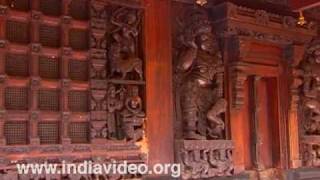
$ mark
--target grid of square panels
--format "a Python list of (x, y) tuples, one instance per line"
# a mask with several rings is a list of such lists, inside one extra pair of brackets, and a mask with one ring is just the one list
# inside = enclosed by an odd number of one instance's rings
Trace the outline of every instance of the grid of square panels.
[(72, 143), (88, 143), (89, 141), (89, 123), (85, 122), (74, 122), (69, 124), (69, 136), (71, 140)]
[(57, 90), (41, 89), (40, 91), (39, 89), (38, 103), (39, 109), (43, 111), (59, 111), (60, 103), (59, 98), (59, 90)]
[(59, 122), (40, 122), (38, 125), (38, 135), (40, 139), (40, 143), (43, 144), (59, 144), (60, 140), (60, 126)]
[[(64, 5), (61, 0), (39, 0), (39, 6), (33, 6), (36, 1), (28, 0), (6, 0), (1, 3), (6, 3), (9, 9), (27, 12), (33, 10), (41, 12), (44, 15), (38, 23), (38, 29), (31, 30), (31, 18), (25, 17), (25, 13), (17, 14), (8, 13), (8, 18), (4, 21), (5, 25), (5, 38), (8, 42), (9, 51), (4, 53), (5, 71), (6, 75), (11, 76), (9, 80), (17, 78), (23, 80), (29, 79), (36, 72), (35, 76), (39, 76), (44, 81), (50, 81), (54, 80), (58, 84), (61, 77), (78, 81), (88, 81), (88, 61), (84, 60), (67, 59), (68, 63), (63, 64), (60, 52), (54, 56), (48, 55), (48, 48), (51, 52), (60, 51), (63, 46), (67, 48), (70, 46), (72, 50), (79, 51), (87, 51), (89, 47), (88, 31), (84, 27), (72, 26), (68, 33), (69, 40), (64, 41), (62, 35), (63, 28), (61, 24), (62, 18), (58, 18), (63, 15), (71, 16), (75, 20), (82, 20), (87, 21), (89, 16), (89, 0), (71, 0), (68, 6), (68, 12), (64, 12)], [(6, 110), (13, 110), (26, 111), (24, 113), (32, 109), (34, 89), (32, 89), (28, 83), (18, 87), (6, 85), (4, 92), (4, 101)], [(59, 112), (61, 109), (61, 94), (60, 85), (49, 86), (41, 82), (39, 85), (40, 89), (37, 92), (37, 109), (41, 111), (48, 111)], [(29, 137), (28, 132), (29, 128), (28, 121), (22, 122), (13, 120), (5, 121), (5, 135), (8, 145), (13, 145), (28, 144)], [(58, 118), (57, 122), (48, 122), (44, 120), (38, 123), (37, 129), (41, 144), (59, 144), (61, 133), (60, 121)], [(88, 95), (87, 91), (75, 91), (71, 90), (67, 97), (70, 112), (88, 112)], [(71, 131), (73, 143), (84, 143), (89, 141), (89, 131), (88, 123), (76, 123), (70, 126), (76, 128)], [(32, 54), (28, 52), (30, 48), (30, 43), (39, 43), (43, 49), (47, 49), (46, 51), (39, 51), (39, 53)], [(18, 52), (10, 46), (16, 46), (15, 42), (19, 44), (19, 48), (25, 45), (23, 52)], [(54, 20), (56, 23), (49, 23), (46, 19)], [(37, 66), (33, 62), (38, 62)], [(34, 34), (35, 31), (40, 33)], [(69, 44), (64, 44), (69, 41)]]
[(69, 91), (68, 97), (68, 101), (69, 109), (73, 112), (88, 112), (88, 91), (71, 90), (73, 91)]
[(8, 145), (23, 145), (28, 143), (27, 140), (27, 129), (28, 131), (27, 125), (28, 123), (24, 121), (22, 122), (6, 122), (4, 126), (4, 134)]
[(28, 110), (29, 105), (28, 100), (28, 89), (24, 87), (8, 87), (6, 88), (5, 89), (5, 108), (9, 110)]

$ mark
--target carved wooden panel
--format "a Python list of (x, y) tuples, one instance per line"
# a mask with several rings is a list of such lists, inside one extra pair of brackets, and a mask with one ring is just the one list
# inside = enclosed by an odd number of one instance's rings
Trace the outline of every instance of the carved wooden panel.
[(303, 60), (301, 62), (299, 67), (294, 71), (300, 74), (297, 76), (300, 83), (300, 101), (299, 106), (300, 112), (300, 116), (301, 148), (301, 153), (303, 158), (303, 162), (305, 166), (313, 167), (320, 166), (320, 95), (319, 91), (320, 83), (320, 39), (318, 38), (312, 41), (308, 46), (306, 53)]
[(23, 87), (9, 87), (5, 88), (5, 108), (9, 110), (27, 110), (28, 108), (28, 89)]
[(87, 0), (72, 0), (70, 4), (69, 5), (69, 13), (72, 18), (79, 20), (86, 20), (88, 19), (89, 11), (89, 1)]
[(69, 134), (72, 143), (88, 143), (89, 141), (90, 134), (89, 129), (89, 124), (86, 122), (71, 122), (69, 126)]
[(40, 42), (43, 46), (56, 47), (60, 47), (60, 27), (58, 26), (40, 25), (39, 32), (39, 36)]
[(71, 90), (73, 91), (69, 91), (68, 98), (68, 103), (70, 111), (77, 112), (87, 112), (89, 109), (88, 102), (88, 92), (86, 91), (81, 91)]
[(75, 50), (84, 50), (88, 49), (88, 34), (87, 30), (73, 29), (72, 28), (69, 32), (70, 42), (70, 46)]
[[(101, 1), (75, 0), (60, 1), (50, 0), (30, 1), (34, 11), (20, 12), (11, 11), (9, 7), (2, 7), (3, 12), (2, 16), (4, 24), (8, 22), (9, 26), (3, 26), (3, 38), (7, 40), (0, 54), (3, 59), (3, 80), (1, 85), (4, 109), (9, 111), (2, 112), (0, 123), (0, 180), (3, 176), (1, 169), (11, 157), (16, 157), (21, 161), (27, 154), (30, 161), (41, 161), (38, 154), (50, 160), (70, 159), (73, 161), (79, 152), (91, 152), (83, 156), (88, 159), (95, 158), (97, 151), (104, 161), (110, 157), (117, 159), (128, 159), (135, 162), (144, 162), (145, 158), (138, 143), (144, 139), (145, 105), (144, 57), (142, 47), (142, 8), (126, 6), (126, 1), (105, 3)], [(6, 137), (11, 138), (17, 133), (23, 133), (17, 137), (24, 137), (24, 142), (13, 139), (8, 141), (13, 145), (28, 144), (22, 147), (5, 145), (4, 130), (3, 122), (23, 121), (28, 122), (23, 126), (13, 126), (6, 131)], [(13, 156), (3, 158), (3, 153), (18, 154)], [(114, 104), (121, 104), (121, 108), (117, 107), (114, 111)], [(24, 0), (16, 1), (18, 3), (26, 2)], [(73, 175), (69, 179), (76, 179)], [(12, 42), (23, 43), (18, 45)], [(128, 157), (123, 155), (129, 153)]]
[(28, 131), (27, 122), (6, 122), (4, 126), (4, 134), (6, 138), (6, 141), (8, 145), (23, 145), (28, 143), (27, 138)]
[[(103, 138), (116, 141), (123, 142), (123, 140), (131, 145), (135, 142), (143, 140), (143, 126), (145, 119), (144, 90), (145, 83), (144, 80), (143, 55), (141, 52), (141, 29), (142, 11), (138, 9), (113, 5), (104, 7), (98, 4), (92, 4), (90, 11), (91, 21), (90, 42), (91, 54), (90, 77), (92, 81), (90, 102), (91, 102), (90, 112), (92, 116), (90, 130), (92, 140)], [(108, 82), (106, 85), (102, 82)]]
[(59, 99), (60, 99), (59, 95), (59, 91), (57, 90), (42, 89), (38, 91), (40, 92), (39, 93), (38, 100), (39, 109), (45, 111), (59, 111), (59, 103), (60, 105)]
[(40, 139), (40, 143), (43, 144), (59, 144), (60, 136), (60, 127), (59, 122), (39, 122), (38, 125), (38, 135)]
[(53, 16), (57, 16), (61, 15), (62, 11), (62, 1), (60, 0), (40, 0), (40, 10), (41, 10), (43, 14)]
[(69, 75), (70, 79), (74, 80), (87, 81), (88, 79), (89, 74), (88, 73), (89, 68), (88, 65), (88, 61), (86, 60), (70, 60), (69, 63)]
[[(182, 164), (182, 179), (201, 179), (210, 178), (218, 176), (229, 176), (233, 174), (232, 154), (233, 148), (233, 142), (226, 139), (226, 124), (225, 115), (227, 108), (227, 102), (224, 98), (223, 82), (224, 80), (224, 67), (220, 47), (220, 43), (215, 35), (211, 22), (209, 21), (208, 14), (204, 9), (179, 6), (175, 14), (176, 17), (174, 23), (175, 30), (174, 49), (174, 63), (173, 61), (175, 75), (174, 79), (175, 91), (176, 116), (177, 118), (175, 122), (176, 156), (177, 161)], [(206, 167), (200, 171), (199, 166)]]
[(26, 11), (30, 10), (31, 4), (30, 0), (6, 0), (6, 2), (9, 6), (9, 7), (13, 9), (22, 11)]
[(60, 67), (59, 65), (60, 59), (55, 57), (40, 56), (39, 59), (39, 73), (40, 77), (45, 78), (54, 79), (58, 79), (60, 76)]
[(27, 54), (16, 54), (10, 53), (6, 55), (6, 57), (5, 62), (6, 60), (5, 66), (6, 74), (10, 75), (11, 76), (28, 76), (29, 74), (29, 62), (30, 56)]
[(14, 21), (12, 20), (8, 20), (6, 23), (6, 37), (9, 41), (17, 43), (25, 43), (25, 44), (30, 42), (30, 28), (29, 23)]

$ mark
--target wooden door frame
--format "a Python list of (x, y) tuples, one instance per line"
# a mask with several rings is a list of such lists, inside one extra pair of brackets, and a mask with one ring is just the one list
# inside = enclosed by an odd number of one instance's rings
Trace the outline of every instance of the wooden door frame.
[[(279, 126), (280, 158), (280, 167), (275, 168), (287, 169), (289, 166), (289, 152), (288, 129), (288, 117), (289, 95), (289, 77), (290, 77), (288, 64), (284, 58), (278, 60), (277, 65), (273, 65), (259, 64), (259, 53), (256, 62), (248, 62), (245, 55), (238, 54), (235, 59), (234, 53), (244, 52), (248, 55), (248, 51), (252, 51), (252, 49), (245, 49), (237, 48), (239, 49), (230, 48), (230, 45), (234, 46), (236, 42), (239, 48), (241, 43), (242, 48), (247, 48), (244, 44), (253, 42), (267, 46), (271, 46), (279, 49), (279, 53), (283, 55), (286, 46), (278, 44), (255, 40), (248, 38), (236, 37), (232, 37), (226, 41), (225, 46), (226, 59), (225, 60), (227, 76), (226, 87), (227, 91), (226, 93), (229, 104), (229, 111), (228, 118), (229, 116), (230, 135), (235, 144), (235, 155), (234, 157), (235, 171), (238, 172), (245, 170), (245, 151), (243, 144), (247, 143), (244, 135), (245, 131), (239, 127), (246, 121), (242, 116), (244, 112), (243, 109), (243, 102), (246, 97), (244, 87), (245, 83), (247, 80), (248, 76), (255, 75), (267, 77), (277, 78), (278, 107)], [(263, 58), (263, 53), (261, 53), (261, 58)]]

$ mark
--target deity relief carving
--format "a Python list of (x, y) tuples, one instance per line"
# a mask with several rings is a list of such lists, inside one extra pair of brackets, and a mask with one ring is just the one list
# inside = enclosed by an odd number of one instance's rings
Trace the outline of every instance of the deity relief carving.
[(314, 167), (315, 166), (320, 166), (320, 38), (312, 40), (308, 47), (304, 58), (301, 62), (298, 69), (295, 71), (299, 71), (300, 83), (300, 102), (299, 104), (301, 137), (302, 141), (301, 145), (303, 161), (306, 166)]
[(117, 85), (109, 84), (108, 93), (107, 107), (108, 111), (108, 135), (109, 139), (124, 139), (130, 142), (136, 142), (142, 139), (143, 135), (143, 126), (145, 118), (145, 114), (143, 110), (143, 104), (142, 99), (139, 94), (139, 87), (134, 85)]
[(310, 144), (304, 144), (302, 150), (302, 154), (304, 161), (305, 165), (311, 167), (319, 167), (320, 165), (320, 145), (316, 143)]
[(139, 11), (126, 8), (118, 8), (112, 14), (110, 22), (116, 27), (111, 33), (111, 44), (109, 48), (108, 59), (109, 57), (110, 71), (110, 77), (115, 79), (116, 73), (120, 74), (121, 79), (126, 79), (128, 73), (134, 72), (138, 74), (139, 80), (143, 80), (143, 64), (142, 59), (139, 58), (137, 47), (137, 44), (139, 32), (139, 27), (141, 20), (141, 12)]
[(227, 102), (223, 96), (224, 67), (218, 41), (213, 31), (212, 25), (209, 20), (205, 11), (195, 9), (187, 11), (183, 19), (185, 23), (180, 23), (178, 30), (178, 37), (175, 44), (175, 58), (174, 62), (175, 72), (175, 87), (177, 118), (176, 151), (176, 159), (182, 166), (182, 179), (200, 179), (211, 178), (217, 176), (229, 176), (233, 174), (233, 166), (232, 157), (233, 145), (232, 141), (226, 140), (225, 129), (226, 129), (224, 115), (227, 109)]
[(320, 39), (315, 39), (311, 44), (307, 51), (305, 59), (301, 64), (301, 68), (303, 71), (302, 79), (303, 77), (303, 83), (301, 88), (302, 92), (302, 96), (301, 101), (302, 99), (303, 123), (304, 135), (320, 135)]
[(177, 96), (179, 96), (180, 102), (177, 102), (181, 110), (182, 122), (184, 129), (183, 138), (186, 139), (198, 140), (205, 139), (220, 139), (224, 137), (224, 126), (223, 115), (226, 110), (226, 102), (223, 98), (223, 78), (224, 68), (218, 42), (216, 39), (211, 25), (206, 14), (200, 11), (195, 11), (187, 16), (186, 21), (187, 21), (181, 29), (183, 29), (179, 37), (177, 50), (176, 73), (176, 86)]

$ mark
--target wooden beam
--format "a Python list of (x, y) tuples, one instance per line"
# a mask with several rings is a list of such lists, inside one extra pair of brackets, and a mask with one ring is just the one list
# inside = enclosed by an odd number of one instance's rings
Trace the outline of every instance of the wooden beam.
[(289, 3), (290, 6), (293, 11), (300, 11), (308, 9), (316, 6), (320, 6), (320, 1), (318, 0), (290, 0)]

